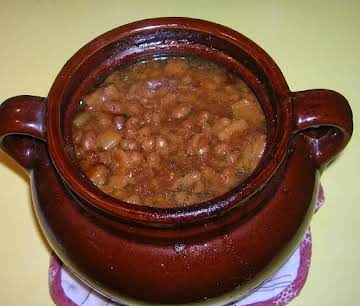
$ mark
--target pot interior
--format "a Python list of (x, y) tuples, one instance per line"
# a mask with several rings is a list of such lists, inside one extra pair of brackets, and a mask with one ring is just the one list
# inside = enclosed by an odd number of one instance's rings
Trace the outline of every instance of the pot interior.
[[(60, 135), (62, 142), (62, 146), (65, 150), (67, 172), (64, 177), (72, 188), (72, 184), (66, 179), (69, 175), (79, 183), (87, 193), (79, 196), (84, 197), (91, 196), (91, 203), (105, 211), (109, 206), (103, 206), (104, 201), (111, 206), (111, 214), (116, 210), (116, 205), (127, 210), (139, 210), (141, 214), (149, 212), (153, 215), (165, 213), (168, 217), (172, 209), (164, 209), (136, 206), (115, 199), (103, 193), (82, 175), (79, 167), (73, 157), (71, 124), (75, 110), (81, 98), (102, 82), (108, 75), (119, 67), (133, 63), (158, 57), (201, 57), (217, 63), (224, 67), (229, 71), (240, 76), (256, 95), (263, 109), (267, 124), (267, 133), (266, 148), (256, 170), (241, 184), (229, 192), (205, 203), (194, 204), (183, 208), (183, 216), (191, 214), (194, 218), (203, 212), (207, 215), (244, 202), (248, 196), (262, 186), (256, 186), (269, 179), (273, 172), (261, 173), (267, 165), (271, 163), (286, 133), (284, 125), (288, 115), (284, 110), (282, 93), (276, 89), (277, 85), (268, 75), (263, 66), (262, 58), (258, 56), (262, 50), (246, 38), (242, 41), (225, 35), (202, 30), (175, 27), (173, 28), (145, 27), (139, 30), (124, 32), (115, 30), (99, 37), (79, 51), (73, 58), (63, 70), (68, 75), (59, 100), (60, 128)], [(102, 204), (96, 205), (96, 199), (101, 199)], [(255, 45), (259, 49), (252, 49)], [(78, 192), (76, 186), (73, 191)], [(179, 214), (179, 207), (175, 210)]]

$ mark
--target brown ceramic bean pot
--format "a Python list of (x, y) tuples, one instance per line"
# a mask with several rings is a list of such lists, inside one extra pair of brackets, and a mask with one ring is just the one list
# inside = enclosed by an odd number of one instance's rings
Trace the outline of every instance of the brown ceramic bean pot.
[[(242, 35), (224, 26), (201, 20), (182, 18), (158, 18), (128, 24), (101, 35), (79, 50), (66, 64), (57, 76), (47, 98), (24, 96), (10, 98), (0, 106), (0, 131), (2, 149), (26, 169), (31, 177), (33, 200), (37, 217), (43, 231), (54, 251), (71, 270), (91, 286), (116, 300), (139, 305), (141, 300), (150, 303), (187, 303), (197, 301), (216, 304), (229, 302), (242, 297), (256, 287), (280, 267), (297, 247), (309, 225), (318, 191), (320, 173), (347, 144), (352, 134), (352, 113), (346, 99), (338, 93), (328, 90), (315, 90), (291, 92), (280, 70), (271, 58), (257, 45)], [(115, 68), (125, 63), (157, 56), (183, 56), (196, 55), (218, 62), (241, 76), (258, 96), (266, 116), (268, 133), (265, 153), (255, 172), (240, 186), (214, 200), (182, 208), (164, 209), (128, 204), (104, 194), (82, 175), (65, 150), (70, 137), (69, 130), (75, 105), (80, 98)]]

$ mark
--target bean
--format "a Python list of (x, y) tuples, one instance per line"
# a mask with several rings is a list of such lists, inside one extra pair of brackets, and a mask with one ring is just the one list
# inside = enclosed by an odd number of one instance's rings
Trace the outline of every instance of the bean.
[(185, 205), (188, 204), (192, 204), (198, 202), (199, 198), (195, 195), (191, 194), (189, 194), (183, 191), (178, 191), (180, 192), (175, 192), (175, 201), (179, 204)]
[(112, 100), (108, 101), (105, 101), (102, 105), (101, 107), (102, 111), (114, 114), (125, 114), (126, 112), (126, 108), (124, 104), (118, 101)]
[(224, 185), (229, 186), (231, 187), (235, 185), (236, 181), (236, 171), (232, 168), (228, 167), (224, 169), (223, 170), (220, 175), (220, 180)]
[(160, 105), (158, 101), (150, 97), (146, 96), (139, 99), (139, 103), (146, 109), (155, 110), (153, 109), (158, 109)]
[(197, 116), (197, 122), (201, 124), (202, 125), (208, 122), (210, 118), (210, 113), (207, 111), (200, 111)]
[(121, 98), (120, 94), (117, 88), (114, 84), (109, 84), (103, 88), (103, 95), (99, 98), (104, 101), (112, 100), (116, 100), (120, 98)]
[(238, 161), (239, 157), (238, 153), (234, 152), (232, 152), (226, 155), (226, 161), (231, 164), (234, 164)]
[(214, 81), (210, 80), (207, 80), (207, 82), (203, 82), (203, 88), (207, 91), (212, 92), (210, 91), (215, 91), (217, 87), (217, 85)]
[[(147, 200), (146, 203), (147, 205), (151, 206), (155, 206), (155, 202), (157, 207), (164, 207), (164, 208), (168, 207), (168, 203), (169, 201), (166, 197), (158, 195), (152, 198)], [(144, 202), (145, 204), (145, 201)]]
[(198, 155), (202, 155), (206, 154), (209, 150), (209, 146), (208, 145), (204, 145), (204, 146), (199, 147), (197, 151)]
[(144, 108), (138, 103), (129, 103), (125, 106), (127, 107), (127, 111), (129, 115), (134, 115), (138, 116), (142, 114), (144, 112)]
[(170, 75), (183, 75), (188, 69), (188, 65), (184, 62), (178, 59), (172, 59), (168, 61), (164, 69), (164, 72), (169, 74)]
[(112, 129), (109, 129), (98, 135), (97, 139), (97, 143), (99, 147), (105, 150), (108, 150), (113, 148), (117, 146), (121, 140), (121, 135), (116, 131)]
[(174, 106), (176, 103), (177, 95), (175, 93), (171, 93), (171, 92), (167, 94), (162, 100), (163, 106), (167, 108), (169, 108), (174, 107)]
[(130, 168), (127, 169), (128, 171), (126, 176), (128, 184), (131, 185), (135, 185), (136, 183), (135, 177), (136, 175), (136, 171), (139, 169), (135, 169), (130, 167)]
[(234, 86), (236, 82), (234, 79), (235, 78), (228, 78), (228, 80), (227, 80), (230, 84), (224, 87), (225, 91), (225, 92), (228, 97), (232, 100), (236, 100), (240, 98), (241, 96), (236, 87)]
[(244, 98), (237, 102), (232, 105), (232, 111), (234, 116), (235, 117), (233, 118), (246, 120), (249, 123), (257, 128), (262, 128), (265, 124), (265, 118), (261, 109), (260, 105), (255, 101), (251, 93), (250, 97)]
[(155, 146), (155, 142), (154, 138), (147, 138), (142, 141), (142, 146), (143, 150), (147, 152), (153, 150)]
[(128, 130), (135, 130), (135, 131), (139, 129), (141, 124), (140, 125), (140, 121), (139, 118), (135, 117), (130, 117), (125, 123), (125, 128)]
[(92, 150), (95, 148), (96, 144), (96, 138), (97, 138), (96, 134), (93, 130), (89, 130), (82, 135), (80, 145), (87, 151)]
[(264, 151), (266, 142), (265, 143), (266, 137), (266, 135), (259, 133), (250, 136), (246, 145), (242, 153), (243, 155), (243, 164), (246, 169), (250, 172), (252, 172), (256, 167)]
[(208, 163), (209, 163), (209, 165), (215, 169), (220, 170), (222, 168), (229, 166), (227, 161), (221, 160), (223, 159), (210, 159)]
[(73, 136), (73, 142), (76, 144), (80, 143), (82, 136), (83, 133), (82, 130), (77, 130), (73, 131), (72, 138)]
[(247, 129), (249, 128), (249, 127), (248, 123), (244, 120), (243, 119), (239, 119), (237, 120), (233, 120), (233, 121), (230, 126), (230, 130), (231, 129), (233, 133), (236, 132), (242, 132)]
[(151, 136), (151, 130), (149, 126), (145, 126), (140, 129), (139, 129), (137, 133), (139, 138), (142, 139), (147, 138)]
[(124, 128), (125, 126), (125, 137), (130, 138), (136, 138), (137, 134), (137, 130), (141, 127), (141, 123), (138, 117), (130, 117), (125, 123)]
[(151, 120), (151, 122), (154, 126), (158, 126), (159, 125), (161, 121), (161, 117), (160, 113), (153, 113)]
[(111, 194), (114, 198), (124, 201), (124, 199), (128, 197), (128, 193), (125, 188), (121, 188), (119, 189), (114, 189)]
[(90, 150), (85, 152), (86, 156), (85, 158), (89, 161), (89, 162), (93, 164), (94, 163), (98, 162), (99, 161), (99, 157), (97, 151), (95, 150)]
[(104, 165), (98, 164), (89, 168), (86, 174), (87, 174), (88, 178), (96, 185), (102, 185), (106, 182), (108, 174), (108, 170)]
[(201, 132), (207, 134), (207, 135), (211, 135), (212, 133), (212, 129), (210, 124), (208, 123), (205, 123), (201, 124)]
[(182, 178), (177, 178), (179, 179), (172, 180), (168, 186), (167, 189), (171, 191), (175, 191), (179, 190), (182, 184)]
[(126, 117), (124, 116), (118, 115), (120, 116), (114, 116), (112, 119), (112, 121), (116, 129), (121, 130), (124, 126), (126, 119)]
[(149, 89), (144, 82), (145, 81), (138, 81), (131, 85), (126, 96), (126, 99), (131, 100), (135, 100), (139, 101), (142, 98), (151, 96), (152, 94), (151, 90), (149, 90)]
[(224, 85), (225, 81), (225, 79), (224, 75), (219, 73), (219, 74), (214, 73), (212, 80), (218, 85)]
[(175, 192), (175, 201), (180, 204), (186, 203), (187, 195), (187, 193), (183, 191), (178, 191), (180, 192)]
[(189, 139), (194, 134), (195, 124), (192, 120), (187, 120), (189, 119), (182, 121), (178, 128), (177, 133), (181, 135), (181, 137), (185, 139)]
[(128, 181), (126, 177), (121, 175), (114, 175), (110, 177), (108, 182), (108, 186), (114, 189), (118, 189), (123, 188), (128, 184)]
[[(134, 171), (135, 169), (130, 168), (136, 166), (142, 163), (143, 159), (142, 154), (137, 151), (128, 151), (126, 152), (120, 149), (117, 149), (114, 153), (114, 157), (120, 164), (123, 168), (122, 170), (125, 171), (129, 171), (128, 175), (131, 179), (134, 175)], [(131, 183), (131, 181), (128, 182)]]
[(121, 72), (117, 71), (116, 71), (112, 73), (108, 76), (107, 77), (104, 82), (106, 84), (110, 84), (114, 83), (116, 86), (116, 84), (121, 78)]
[(112, 116), (108, 114), (102, 113), (96, 113), (96, 117), (98, 125), (99, 128), (103, 130), (104, 129), (106, 129), (112, 126)]
[(169, 132), (170, 133), (163, 134), (166, 139), (167, 139), (169, 144), (168, 147), (169, 152), (174, 152), (174, 153), (178, 152), (179, 148), (181, 145), (184, 139), (173, 133)]
[(83, 99), (86, 105), (88, 111), (89, 110), (94, 110), (100, 107), (103, 101), (101, 99), (102, 94), (103, 90), (104, 89), (100, 88), (96, 90), (84, 97), (84, 99)]
[(210, 140), (208, 136), (204, 134), (195, 134), (190, 140), (188, 145), (187, 148), (187, 154), (191, 156), (198, 155), (202, 155), (207, 154), (210, 148), (209, 145)]
[(127, 202), (133, 204), (140, 204), (141, 202), (141, 200), (139, 196), (137, 195), (133, 195), (124, 200)]
[(160, 158), (158, 154), (154, 152), (150, 153), (146, 156), (147, 163), (148, 163), (150, 167), (157, 168), (159, 167), (160, 162)]
[(78, 128), (82, 127), (84, 125), (90, 120), (91, 116), (88, 112), (80, 112), (75, 116), (73, 120), (73, 124)]
[(151, 91), (155, 91), (162, 87), (163, 84), (162, 83), (160, 80), (152, 79), (145, 82), (147, 88)]
[(227, 126), (231, 124), (231, 120), (229, 118), (223, 117), (219, 119), (218, 122), (222, 127), (223, 127)]
[(121, 148), (127, 151), (130, 151), (137, 150), (139, 146), (138, 145), (138, 144), (135, 140), (131, 139), (126, 139), (126, 138), (121, 140), (120, 145)]
[(148, 111), (144, 113), (144, 118), (146, 123), (154, 126), (158, 126), (159, 125), (161, 121), (161, 117), (160, 113), (149, 111)]
[(198, 171), (192, 171), (184, 176), (182, 180), (182, 184), (186, 187), (192, 186), (194, 184), (199, 181), (200, 181), (201, 177), (201, 173)]
[(143, 115), (145, 122), (149, 124), (151, 123), (151, 121), (153, 113), (152, 111), (146, 111)]
[(136, 130), (129, 129), (124, 131), (124, 136), (129, 139), (135, 139), (137, 135), (136, 132)]
[(218, 180), (213, 182), (212, 189), (211, 189), (215, 194), (219, 195), (223, 194), (231, 189), (232, 186), (227, 186), (223, 183), (220, 181)]
[(128, 153), (128, 160), (129, 164), (134, 165), (138, 165), (143, 161), (143, 157), (142, 157), (141, 153), (140, 153), (136, 151), (132, 151)]
[[(143, 163), (141, 173), (142, 171), (143, 177), (143, 178), (148, 180), (151, 181), (151, 178), (154, 179), (155, 174), (154, 170), (150, 165)], [(145, 160), (146, 154), (143, 158), (144, 162), (146, 160), (146, 158)]]
[(186, 104), (184, 103), (179, 105), (174, 108), (171, 114), (171, 117), (175, 119), (178, 119), (186, 117), (191, 111), (192, 108), (190, 104)]
[(100, 152), (98, 153), (99, 161), (99, 162), (107, 166), (109, 166), (113, 163), (112, 158), (112, 152), (110, 151), (102, 151), (104, 152)]
[(115, 85), (111, 84), (107, 85), (108, 86), (98, 88), (93, 92), (85, 97), (84, 99), (89, 109), (98, 109), (102, 107), (103, 103), (107, 101), (116, 100), (120, 98), (120, 94)]
[(187, 120), (182, 121), (180, 125), (179, 124), (180, 128), (181, 128), (189, 132), (193, 132), (193, 131), (195, 127), (195, 123), (191, 120), (187, 119)]
[(203, 183), (200, 181), (199, 181), (195, 183), (194, 188), (194, 192), (199, 193), (203, 193), (205, 191), (205, 187)]
[(240, 133), (246, 130), (249, 126), (246, 121), (242, 119), (237, 119), (239, 120), (234, 120), (231, 124), (227, 126), (221, 131), (217, 133), (219, 140), (224, 141), (229, 141), (230, 137), (234, 134), (236, 133)]
[(113, 159), (114, 157), (115, 161), (119, 163), (121, 167), (127, 167), (128, 165), (128, 157), (126, 153), (123, 149), (115, 149), (113, 155)]
[(207, 179), (214, 177), (216, 175), (215, 170), (208, 166), (203, 166), (199, 169), (201, 169), (202, 176), (203, 176)]
[(231, 148), (229, 144), (224, 143), (220, 143), (213, 147), (213, 149), (214, 153), (218, 156), (223, 157), (228, 154), (230, 153)]
[(188, 85), (191, 84), (192, 80), (192, 77), (190, 75), (186, 75), (181, 79), (184, 84), (184, 85)]
[(229, 126), (230, 125), (232, 121), (228, 118), (224, 117), (220, 118), (216, 118), (214, 121), (214, 123), (211, 130), (212, 130), (212, 134), (218, 135), (219, 134), (224, 132), (225, 128)]
[(160, 152), (167, 152), (168, 148), (168, 144), (167, 140), (159, 136), (160, 137), (157, 137), (155, 145), (157, 150)]

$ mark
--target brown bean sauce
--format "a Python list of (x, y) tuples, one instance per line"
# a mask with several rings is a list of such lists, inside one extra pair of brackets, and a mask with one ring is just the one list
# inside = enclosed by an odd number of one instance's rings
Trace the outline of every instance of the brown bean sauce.
[(76, 158), (84, 174), (102, 191), (116, 198), (131, 203), (159, 207), (180, 207), (209, 200), (223, 194), (242, 182), (254, 171), (264, 150), (266, 138), (266, 124), (264, 115), (256, 96), (240, 78), (214, 63), (196, 58), (168, 58), (135, 63), (114, 72), (107, 77), (103, 83), (82, 99), (73, 119), (72, 133)]

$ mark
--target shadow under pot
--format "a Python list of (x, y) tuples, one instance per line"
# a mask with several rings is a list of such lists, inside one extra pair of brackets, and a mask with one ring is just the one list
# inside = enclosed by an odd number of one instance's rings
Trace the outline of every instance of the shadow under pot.
[[(186, 18), (159, 18), (140, 21), (119, 27), (98, 37), (79, 50), (66, 64), (57, 76), (47, 98), (24, 96), (10, 98), (0, 105), (0, 132), (2, 149), (27, 170), (31, 178), (34, 206), (39, 223), (50, 245), (67, 267), (92, 287), (116, 301), (128, 304), (155, 303), (180, 304), (200, 301), (204, 304), (223, 304), (240, 299), (264, 281), (282, 265), (297, 247), (310, 223), (319, 187), (319, 177), (324, 169), (348, 143), (352, 134), (352, 114), (346, 99), (336, 92), (322, 89), (297, 92), (291, 92), (277, 65), (260, 47), (242, 35), (226, 27), (206, 21)], [(256, 169), (238, 186), (215, 198), (181, 207), (154, 207), (129, 203), (116, 199), (97, 188), (81, 171), (73, 154), (71, 126), (79, 101), (95, 87), (102, 83), (111, 72), (135, 62), (168, 57), (198, 57), (214, 62), (241, 78), (254, 93), (259, 101), (266, 119), (266, 146)]]

